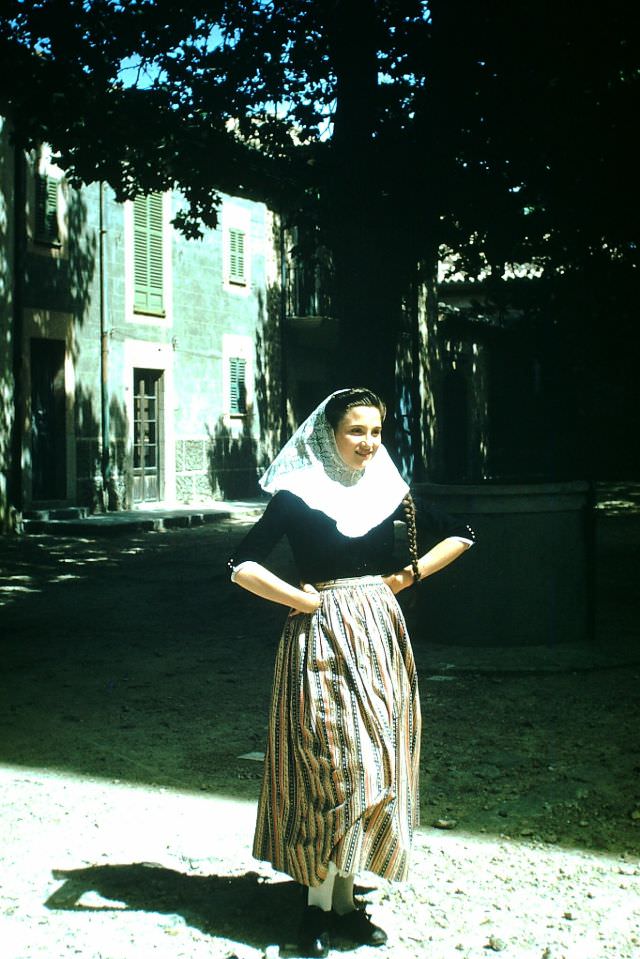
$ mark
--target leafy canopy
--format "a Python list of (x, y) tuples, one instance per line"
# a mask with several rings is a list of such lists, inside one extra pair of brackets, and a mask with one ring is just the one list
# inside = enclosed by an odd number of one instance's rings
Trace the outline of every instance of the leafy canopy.
[(435, 252), (440, 242), (465, 253), (466, 267), (533, 259), (547, 269), (568, 268), (596, 253), (635, 262), (638, 209), (634, 139), (640, 77), (635, 5), (616, 0), (599, 9), (543, 0), (536, 4), (442, 0), (281, 0), (5, 0), (0, 26), (3, 102), (23, 143), (50, 140), (71, 176), (85, 182), (103, 178), (124, 198), (142, 190), (180, 187), (187, 201), (180, 223), (188, 233), (216, 223), (217, 190), (266, 198), (294, 216), (304, 215), (331, 230), (329, 222), (402, 242), (409, 261)]

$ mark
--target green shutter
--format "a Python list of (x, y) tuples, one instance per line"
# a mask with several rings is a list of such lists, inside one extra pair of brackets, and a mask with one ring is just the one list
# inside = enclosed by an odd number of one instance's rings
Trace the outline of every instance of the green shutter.
[(135, 197), (134, 204), (134, 307), (137, 311), (159, 315), (164, 315), (163, 278), (163, 199), (161, 193), (153, 193), (147, 196)]
[(37, 242), (53, 245), (58, 245), (60, 241), (58, 225), (58, 181), (46, 175), (38, 174), (36, 178), (35, 231), (35, 238)]
[(229, 231), (229, 282), (242, 284), (246, 283), (245, 270), (245, 235), (244, 231), (232, 227)]
[(246, 413), (246, 360), (238, 357), (232, 357), (230, 360), (230, 403), (229, 408), (231, 414), (242, 414)]

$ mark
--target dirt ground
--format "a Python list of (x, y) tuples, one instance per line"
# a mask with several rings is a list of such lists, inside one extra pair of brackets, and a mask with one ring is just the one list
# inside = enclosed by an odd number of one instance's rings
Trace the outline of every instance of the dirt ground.
[[(259, 957), (271, 942), (292, 956), (300, 890), (249, 855), (274, 654), (283, 612), (246, 595), (225, 581), (224, 559), (248, 522), (238, 517), (196, 529), (86, 540), (42, 536), (0, 540), (0, 629), (3, 656), (0, 684), (0, 956), (4, 959), (79, 957), (91, 959)], [(426, 636), (413, 634), (423, 705), (422, 818), (410, 881), (397, 886), (363, 875), (361, 893), (390, 938), (383, 949), (358, 949), (353, 955), (478, 959), (499, 951), (518, 959), (629, 959), (640, 954), (640, 740), (638, 736), (640, 659), (634, 603), (637, 586), (639, 517), (602, 516), (600, 523), (598, 635), (600, 658), (573, 651), (562, 667), (546, 668), (537, 650), (483, 659), (429, 646)]]

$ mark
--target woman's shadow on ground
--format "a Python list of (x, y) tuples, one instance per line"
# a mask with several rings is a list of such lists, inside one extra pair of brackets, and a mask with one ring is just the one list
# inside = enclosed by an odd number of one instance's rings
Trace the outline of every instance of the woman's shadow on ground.
[[(293, 881), (270, 882), (252, 871), (238, 876), (211, 876), (187, 875), (151, 862), (93, 866), (71, 870), (53, 870), (53, 876), (63, 882), (45, 903), (48, 909), (93, 912), (117, 908), (182, 916), (188, 924), (209, 935), (223, 937), (259, 948), (271, 943), (285, 946), (296, 941), (298, 924), (302, 903), (302, 888)], [(97, 903), (81, 903), (84, 895), (91, 892), (100, 897)]]

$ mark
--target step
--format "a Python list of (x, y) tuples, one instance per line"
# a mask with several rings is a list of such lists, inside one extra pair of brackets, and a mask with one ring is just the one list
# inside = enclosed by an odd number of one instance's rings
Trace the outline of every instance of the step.
[(24, 519), (24, 532), (28, 534), (40, 534), (78, 536), (108, 536), (136, 532), (154, 531), (159, 532), (171, 529), (195, 527), (230, 518), (231, 511), (221, 509), (206, 511), (172, 511), (144, 512), (128, 511), (89, 515), (83, 510), (85, 515), (62, 517), (58, 514), (67, 511), (51, 511), (46, 518), (36, 515), (39, 511), (31, 511), (30, 518)]
[(47, 508), (28, 510), (24, 512), (23, 517), (24, 521), (72, 520), (85, 519), (89, 514), (87, 507), (50, 507)]

